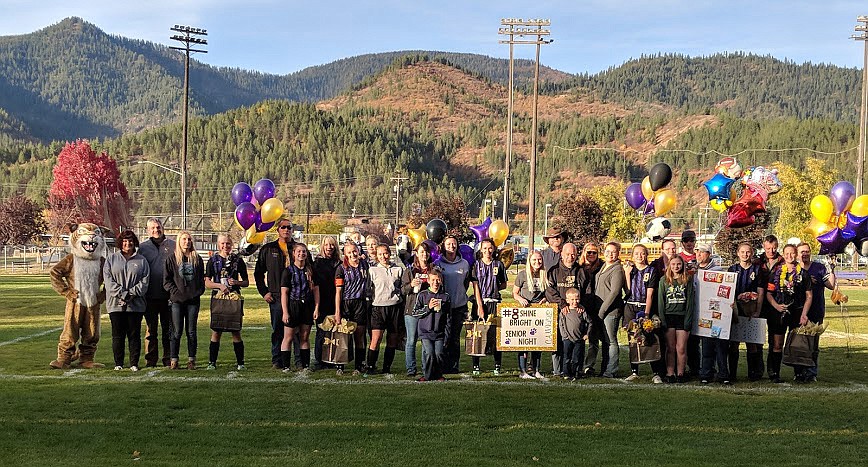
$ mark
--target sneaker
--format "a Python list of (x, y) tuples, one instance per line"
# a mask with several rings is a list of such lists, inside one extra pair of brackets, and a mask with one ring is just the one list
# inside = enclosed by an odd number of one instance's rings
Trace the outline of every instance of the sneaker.
[(339, 368), (337, 369), (336, 370), (336, 376), (342, 376), (344, 374), (344, 370), (340, 368)]
[(815, 383), (818, 381), (816, 376), (809, 376), (807, 377), (806, 377), (804, 382), (807, 383)]
[(190, 370), (195, 370), (197, 369), (196, 365), (194, 361), (188, 361), (187, 365), (187, 369)]
[(409, 371), (411, 372), (407, 372), (406, 376), (410, 378), (415, 378), (417, 374), (415, 371)]
[(272, 365), (272, 369), (277, 370), (282, 370), (283, 368), (282, 366), (276, 363), (273, 363)]
[(216, 370), (216, 364), (212, 362), (209, 362), (206, 368), (206, 370)]
[(733, 384), (731, 380), (727, 379), (724, 379), (722, 382), (723, 385), (727, 385), (728, 386)]
[(115, 371), (119, 371), (123, 370), (123, 367), (121, 366), (115, 366), (114, 369)]
[(170, 363), (169, 368), (172, 370), (178, 370), (179, 368), (179, 362), (176, 360), (172, 360)]
[(147, 362), (146, 364), (146, 368), (153, 368), (157, 367), (157, 363), (155, 362)]
[(595, 376), (595, 372), (593, 368), (588, 368), (584, 370), (583, 374), (585, 378), (593, 377)]
[(524, 372), (520, 374), (519, 378), (522, 379), (535, 379), (535, 377), (527, 373), (524, 373)]
[(534, 373), (533, 377), (540, 380), (544, 381), (548, 381), (548, 377), (547, 379), (544, 375), (537, 371), (537, 372)]
[(481, 374), (481, 370), (479, 366), (474, 366), (472, 372), (473, 375), (477, 376)]
[(661, 384), (663, 383), (663, 379), (658, 375), (654, 375), (652, 378), (652, 383), (655, 384)]
[(678, 384), (683, 384), (687, 382), (688, 380), (686, 376), (682, 374), (681, 375), (677, 375), (675, 378), (675, 382)]
[(134, 365), (133, 364), (130, 368), (131, 372), (138, 372), (139, 370), (138, 366)]
[(562, 378), (564, 380), (568, 381), (574, 378), (572, 377), (567, 375), (563, 375)]
[(362, 372), (358, 369), (354, 369), (352, 373), (353, 376), (358, 376), (362, 374)]
[(239, 364), (236, 366), (236, 370), (238, 371), (241, 371), (246, 369), (244, 364)]
[(287, 368), (283, 368), (282, 371), (284, 374), (288, 374), (292, 372), (292, 369), (289, 367), (285, 367)]
[(417, 382), (426, 382), (428, 381), (424, 376), (419, 378), (418, 377)]
[(441, 382), (445, 382), (446, 380), (446, 378), (445, 377), (441, 377), (436, 380), (436, 381)]
[(632, 382), (636, 381), (640, 378), (638, 374), (636, 373), (632, 373), (631, 375), (625, 378), (625, 381), (628, 382)]
[(666, 375), (665, 380), (666, 383), (668, 384), (672, 384), (676, 383), (677, 380), (675, 375)]
[(499, 366), (495, 366), (495, 370), (494, 368), (493, 373), (496, 377), (497, 376), (501, 375), (501, 367)]
[(711, 382), (709, 378), (702, 378), (700, 381), (701, 384), (703, 385), (707, 385)]

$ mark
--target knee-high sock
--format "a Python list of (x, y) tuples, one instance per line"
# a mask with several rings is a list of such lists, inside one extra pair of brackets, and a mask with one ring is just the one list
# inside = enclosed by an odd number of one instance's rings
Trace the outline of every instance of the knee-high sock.
[(378, 358), (379, 350), (380, 349), (370, 350), (370, 348), (367, 352), (367, 360), (366, 364), (367, 368), (372, 369), (376, 367), (376, 363)]
[(209, 345), (209, 363), (216, 363), (218, 358), (220, 344), (219, 340), (218, 342), (211, 341)]
[(356, 370), (362, 370), (366, 363), (364, 356), (366, 355), (365, 351), (367, 350), (363, 347), (359, 348), (355, 348), (355, 356), (356, 354), (355, 362), (355, 366)]
[(293, 358), (293, 354), (291, 350), (280, 350), (281, 358), (283, 363), (284, 369), (292, 368)]
[(310, 361), (311, 353), (310, 349), (301, 349), (300, 351), (302, 368), (308, 368), (310, 365)]
[(244, 353), (244, 345), (243, 340), (239, 342), (233, 342), (233, 348), (235, 353), (237, 365), (244, 365), (245, 356)]
[(384, 360), (382, 369), (384, 373), (390, 372), (393, 361), (395, 356), (396, 348), (392, 347), (386, 347), (384, 355)]

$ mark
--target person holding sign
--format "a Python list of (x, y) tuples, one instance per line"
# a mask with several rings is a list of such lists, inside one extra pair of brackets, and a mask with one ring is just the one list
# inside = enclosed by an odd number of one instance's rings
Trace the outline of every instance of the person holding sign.
[[(767, 288), (766, 298), (771, 306), (778, 314), (769, 318), (770, 321), (776, 319), (780, 322), (782, 327), (775, 329), (795, 328), (808, 323), (808, 313), (811, 307), (812, 298), (811, 281), (807, 271), (797, 262), (797, 246), (788, 244), (783, 249), (783, 262), (778, 264), (769, 277)], [(770, 380), (775, 383), (781, 383), (780, 372), (784, 339), (783, 330), (779, 335), (777, 331), (770, 336), (772, 346), (769, 350), (768, 371)], [(794, 367), (796, 381), (803, 381), (805, 367)], [(769, 332), (772, 333), (772, 329), (769, 325)]]
[(575, 288), (569, 288), (566, 292), (566, 305), (560, 309), (558, 319), (558, 328), (563, 344), (564, 352), (563, 367), (565, 380), (574, 381), (582, 376), (580, 369), (584, 362), (585, 343), (593, 326), (593, 321), (588, 315), (580, 304), (580, 291)]
[[(472, 312), (472, 318), (477, 319), (482, 318), (486, 319), (497, 316), (497, 305), (501, 300), (500, 291), (505, 289), (507, 285), (506, 269), (501, 261), (495, 259), (496, 246), (492, 239), (486, 238), (480, 242), (480, 259), (473, 265), (470, 281), (474, 288), (475, 306)], [(502, 367), (502, 352), (494, 350), (493, 354), (495, 363), (494, 375), (500, 375)], [(480, 364), (480, 357), (472, 357), (474, 375), (479, 375), (481, 371)], [(496, 342), (496, 327), (492, 325), (489, 329), (488, 342)]]
[(626, 281), (620, 259), (620, 244), (616, 242), (608, 242), (604, 249), (605, 263), (596, 275), (594, 289), (596, 298), (598, 318), (597, 323), (602, 323), (604, 328), (597, 333), (601, 338), (603, 351), (601, 366), (602, 376), (606, 378), (613, 378), (617, 376), (619, 368), (619, 348), (617, 339), (618, 323), (621, 317), (624, 304), (623, 298), (626, 288)]
[(666, 327), (667, 349), (667, 367), (666, 382), (671, 383), (686, 383), (685, 373), (687, 353), (687, 342), (692, 324), (696, 300), (693, 280), (687, 275), (683, 258), (677, 255), (670, 258), (664, 275), (659, 282), (658, 295), (659, 308), (662, 324)]
[[(652, 306), (656, 289), (659, 283), (661, 271), (656, 270), (654, 266), (648, 264), (648, 249), (644, 245), (638, 244), (633, 247), (632, 254), (633, 262), (627, 262), (624, 267), (626, 282), (628, 293), (624, 310), (624, 327), (628, 328), (630, 322), (641, 316), (648, 318), (657, 313)], [(653, 376), (652, 383), (657, 384), (663, 383), (661, 374), (665, 369), (665, 363), (659, 361), (651, 362)], [(639, 379), (639, 364), (631, 363), (631, 375), (624, 379), (630, 383)]]
[(418, 334), (423, 346), (423, 376), (418, 379), (419, 382), (432, 381), (445, 381), (443, 374), (444, 352), (444, 343), (447, 319), (450, 309), (450, 296), (442, 290), (443, 276), (439, 270), (433, 269), (428, 275), (428, 289), (417, 294), (412, 313), (418, 320)]
[[(759, 318), (765, 298), (765, 285), (762, 281), (761, 265), (754, 260), (754, 247), (749, 243), (745, 242), (738, 245), (737, 254), (739, 262), (731, 266), (727, 271), (737, 273), (735, 294), (738, 317)], [(755, 382), (762, 378), (764, 367), (762, 351), (762, 344), (746, 343), (746, 355), (749, 381)], [(729, 356), (728, 360), (729, 366), (730, 380), (734, 381), (736, 377), (739, 357), (739, 341), (731, 341), (729, 345)]]
[[(519, 271), (512, 292), (513, 297), (523, 308), (533, 304), (539, 304), (546, 303), (545, 292), (548, 286), (546, 275), (543, 265), (543, 254), (538, 250), (534, 250), (531, 254), (524, 269)], [(521, 379), (544, 379), (541, 370), (541, 351), (532, 351), (531, 356), (530, 372), (527, 363), (527, 352), (519, 353), (518, 357)]]
[[(728, 362), (729, 341), (713, 337), (700, 337), (701, 347), (701, 362), (699, 366), (699, 375), (701, 384), (709, 384), (715, 376), (715, 366), (717, 371), (716, 376), (718, 381), (726, 385), (731, 384)], [(696, 247), (696, 256), (697, 260), (694, 289), (699, 290), (699, 280), (702, 271), (721, 271), (725, 270), (712, 260), (712, 249), (710, 245), (704, 244)], [(688, 366), (690, 366), (691, 356), (688, 355)], [(697, 302), (701, 295), (697, 292)]]

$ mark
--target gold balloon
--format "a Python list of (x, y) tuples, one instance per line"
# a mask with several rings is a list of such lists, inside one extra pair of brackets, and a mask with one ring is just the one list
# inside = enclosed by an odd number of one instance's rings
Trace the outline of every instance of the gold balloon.
[(710, 204), (713, 209), (718, 212), (722, 212), (726, 211), (727, 207), (726, 205), (726, 201), (718, 199), (714, 199), (710, 201)]
[(268, 223), (277, 221), (284, 213), (283, 203), (278, 198), (270, 198), (263, 203), (260, 209), (260, 214), (262, 223)]
[(238, 229), (242, 230), (243, 231), (245, 230), (240, 224), (236, 216), (233, 213), (233, 217), (234, 225), (238, 227)]
[(511, 248), (506, 248), (501, 251), (499, 257), (500, 255), (500, 260), (504, 265), (504, 267), (508, 269), (513, 263), (515, 258), (515, 251)]
[(501, 245), (505, 242), (509, 235), (509, 228), (507, 224), (502, 220), (495, 220), (489, 227), (489, 237), (494, 241), (495, 245), (499, 247)]
[(834, 212), (834, 206), (832, 201), (828, 196), (822, 195), (817, 195), (810, 201), (810, 211), (814, 217), (816, 219), (826, 224), (831, 218)]
[(675, 190), (670, 188), (666, 188), (656, 192), (654, 196), (654, 205), (655, 215), (658, 217), (663, 216), (675, 208), (677, 202), (677, 198)]
[(426, 239), (426, 230), (424, 225), (416, 229), (407, 229), (407, 235), (409, 236), (414, 250)]
[(804, 231), (810, 234), (816, 238), (817, 237), (832, 230), (835, 226), (818, 220), (814, 218), (808, 224), (805, 228)]
[(245, 237), (248, 243), (253, 244), (260, 244), (265, 240), (266, 236), (266, 232), (257, 232), (255, 225), (249, 228), (246, 232)]
[(854, 216), (862, 217), (868, 215), (868, 195), (861, 195), (855, 199), (851, 206), (850, 211)]
[(650, 177), (646, 176), (641, 183), (641, 187), (642, 193), (646, 200), (652, 200), (654, 197), (654, 190), (651, 188)]

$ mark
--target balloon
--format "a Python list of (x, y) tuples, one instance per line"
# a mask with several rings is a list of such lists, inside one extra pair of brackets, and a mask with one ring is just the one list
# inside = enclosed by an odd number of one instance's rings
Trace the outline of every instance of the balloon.
[(669, 184), (672, 178), (672, 171), (670, 166), (665, 163), (658, 163), (651, 167), (649, 174), (650, 187), (655, 191), (659, 190)]
[(725, 176), (718, 173), (716, 174), (710, 179), (703, 183), (704, 186), (708, 192), (709, 199), (729, 199), (730, 195), (731, 195), (730, 190), (735, 181)]
[(868, 215), (868, 195), (863, 195), (856, 198), (852, 204), (850, 208), (850, 213), (856, 216), (862, 217)]
[(260, 215), (263, 223), (269, 223), (277, 221), (284, 213), (283, 202), (276, 198), (270, 198), (263, 202), (260, 209)]
[(237, 206), (245, 202), (250, 202), (253, 198), (253, 192), (251, 188), (247, 183), (243, 182), (239, 182), (234, 185), (231, 191), (231, 198), (234, 204)]
[(261, 243), (265, 240), (266, 234), (265, 232), (260, 232), (256, 231), (255, 226), (248, 229), (247, 230), (245, 235), (245, 239), (248, 243), (253, 244), (257, 244)]
[(830, 191), (830, 197), (834, 205), (835, 214), (840, 214), (849, 210), (855, 199), (856, 189), (849, 181), (840, 181), (835, 184)]
[(868, 236), (868, 216), (855, 216), (851, 212), (844, 216), (846, 220), (845, 226), (842, 228), (845, 238), (850, 237), (848, 240), (852, 240), (855, 238), (862, 238)]
[(634, 209), (638, 209), (644, 205), (647, 200), (642, 192), (642, 185), (639, 183), (631, 183), (626, 189), (625, 193), (625, 197), (627, 202), (630, 207)]
[(841, 229), (836, 228), (816, 238), (821, 245), (819, 252), (820, 255), (835, 254), (843, 252), (848, 242), (843, 237)]
[(868, 238), (863, 238), (855, 241), (856, 250), (860, 255), (864, 257), (868, 256)]
[(674, 189), (665, 189), (656, 192), (654, 198), (654, 212), (656, 216), (663, 216), (675, 208), (678, 200)]
[(727, 217), (726, 226), (732, 228), (744, 227), (753, 224), (755, 219), (754, 214), (761, 212), (765, 212), (765, 200), (762, 193), (756, 191), (748, 186), (743, 192), (741, 198), (734, 203), (730, 209)]
[(725, 200), (717, 199), (712, 199), (709, 203), (714, 210), (718, 212), (722, 212), (726, 211), (728, 207), (726, 204), (729, 201)]
[(653, 197), (646, 203), (643, 213), (644, 215), (648, 215), (654, 213), (655, 207), (655, 205)]
[(491, 217), (486, 217), (485, 221), (481, 224), (476, 226), (471, 226), (470, 229), (473, 233), (476, 239), (476, 243), (480, 242), (489, 236), (489, 228), (492, 223)]
[(441, 256), (438, 246), (433, 240), (427, 239), (422, 242), (428, 246), (430, 252), (431, 258), (432, 263), (437, 261)]
[(814, 218), (812, 219), (805, 228), (804, 230), (816, 238), (825, 233), (830, 231), (835, 228), (835, 226), (824, 222)]
[(426, 228), (426, 233), (427, 239), (431, 240), (437, 244), (441, 243), (446, 236), (447, 230), (447, 225), (444, 220), (438, 219), (433, 219), (427, 223)]
[(822, 195), (817, 195), (810, 201), (810, 211), (815, 218), (823, 222), (828, 222), (834, 213), (834, 206), (832, 201), (828, 196)]
[(509, 228), (507, 224), (502, 220), (498, 219), (491, 224), (489, 228), (489, 234), (490, 238), (494, 241), (495, 245), (499, 247), (501, 245), (505, 242), (509, 235)]
[(274, 197), (275, 191), (275, 185), (271, 180), (263, 178), (256, 182), (253, 188), (253, 193), (257, 201), (259, 201), (260, 205), (270, 198)]
[(646, 200), (652, 200), (654, 195), (654, 191), (651, 186), (650, 177), (646, 176), (641, 183), (641, 189), (643, 195)]
[(458, 251), (461, 257), (466, 260), (471, 267), (475, 264), (475, 254), (474, 250), (472, 246), (465, 244), (459, 245)]
[(408, 235), (412, 244), (412, 248), (414, 249), (425, 240), (425, 227), (421, 227), (416, 229), (408, 229), (407, 232)]
[(715, 172), (723, 175), (731, 179), (737, 179), (741, 177), (743, 173), (743, 169), (734, 157), (727, 156), (720, 159), (715, 167)]
[(254, 225), (259, 216), (255, 206), (249, 202), (243, 202), (235, 209), (235, 216), (238, 223), (243, 230), (247, 230)]
[(507, 269), (513, 264), (515, 257), (515, 251), (511, 248), (505, 248), (500, 252), (499, 257), (500, 261), (503, 263), (505, 268)]
[(255, 222), (254, 226), (258, 232), (266, 232), (270, 230), (275, 224), (275, 222), (262, 223), (261, 219), (256, 222)]

